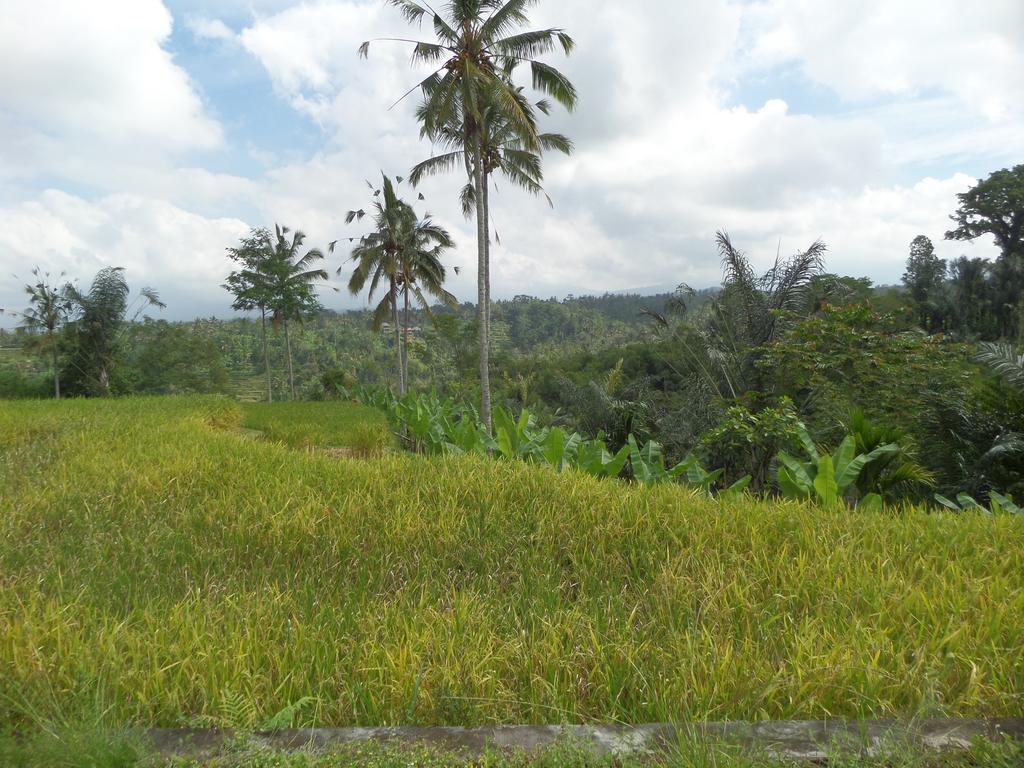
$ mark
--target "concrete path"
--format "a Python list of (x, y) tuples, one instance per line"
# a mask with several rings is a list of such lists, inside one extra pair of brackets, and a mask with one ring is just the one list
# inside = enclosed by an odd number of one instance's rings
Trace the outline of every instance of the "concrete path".
[[(655, 754), (671, 747), (690, 734), (690, 738), (722, 740), (786, 759), (812, 761), (825, 759), (831, 749), (858, 750), (871, 756), (899, 744), (945, 751), (966, 748), (977, 739), (1000, 740), (1008, 737), (1024, 741), (1024, 718), (987, 720), (937, 719), (908, 722), (893, 720), (851, 721), (792, 721), (749, 723), (708, 723), (685, 726), (654, 724), (631, 726), (500, 726), (476, 728), (435, 727), (400, 727), (285, 730), (252, 734), (252, 742), (274, 750), (323, 749), (370, 742), (395, 745), (423, 744), (443, 751), (462, 752), (475, 757), (488, 748), (535, 751), (568, 739), (587, 745), (600, 754)], [(161, 755), (200, 758), (216, 755), (238, 737), (234, 732), (185, 729), (156, 729), (149, 732), (150, 743)]]

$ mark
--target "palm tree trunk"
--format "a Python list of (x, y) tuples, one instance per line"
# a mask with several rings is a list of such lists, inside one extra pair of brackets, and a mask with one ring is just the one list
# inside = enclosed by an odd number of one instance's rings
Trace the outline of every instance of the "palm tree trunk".
[(266, 322), (266, 312), (264, 307), (261, 307), (261, 315), (262, 345), (265, 371), (267, 394), (267, 403), (273, 403), (271, 371), (269, 361)]
[(485, 218), (484, 222), (485, 242), (485, 254), (484, 267), (486, 300), (484, 305), (485, 309), (485, 318), (487, 329), (488, 353), (491, 341), (491, 313), (492, 309), (490, 271), (490, 247), (491, 243), (489, 213), (489, 175), (485, 171), (483, 182), (483, 194)]
[(399, 395), (404, 396), (406, 392), (404, 376), (401, 338), (402, 334), (399, 322), (397, 288), (395, 279), (391, 277), (390, 285), (392, 316), (395, 339), (398, 373)]
[(474, 182), (476, 189), (476, 212), (478, 247), (478, 298), (479, 352), (481, 396), (481, 420), (487, 432), (491, 433), (491, 398), (489, 376), (489, 348), (490, 342), (488, 320), (488, 256), (487, 213), (485, 200), (486, 186), (483, 165), (481, 137), (477, 134), (474, 140)]
[(52, 354), (53, 358), (53, 371), (54, 375), (55, 397), (58, 401), (61, 397), (58, 358), (58, 352), (56, 344), (56, 341), (53, 341), (53, 350)]
[(290, 343), (289, 328), (287, 318), (283, 319), (283, 325), (286, 344), (287, 360), (290, 392), (292, 402), (296, 399), (291, 347)]
[(403, 340), (402, 366), (403, 370), (403, 380), (408, 388), (409, 386), (408, 356), (409, 301), (408, 284), (406, 284), (403, 291), (404, 299), (404, 308), (402, 336)]

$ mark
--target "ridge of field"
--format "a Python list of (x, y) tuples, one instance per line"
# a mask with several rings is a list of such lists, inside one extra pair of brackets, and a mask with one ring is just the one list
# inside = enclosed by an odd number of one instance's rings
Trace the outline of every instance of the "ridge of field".
[(297, 725), (461, 724), (851, 718), (918, 715), (1005, 716), (1021, 713), (1024, 693), (1024, 519), (933, 513), (908, 508), (875, 514), (753, 499), (717, 503), (673, 486), (648, 488), (481, 457), (428, 458), (392, 453), (371, 460), (336, 458), (241, 436), (242, 407), (221, 397), (2, 403), (0, 424), (0, 726), (101, 712), (118, 723), (252, 727), (293, 706)]

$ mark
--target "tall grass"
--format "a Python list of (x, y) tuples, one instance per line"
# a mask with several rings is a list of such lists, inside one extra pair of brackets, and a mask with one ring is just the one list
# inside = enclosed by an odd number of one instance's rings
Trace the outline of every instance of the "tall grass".
[(857, 717), (909, 714), (1018, 715), (1024, 710), (1024, 519), (970, 514), (828, 512), (794, 502), (710, 501), (677, 487), (640, 488), (518, 463), (468, 457), (428, 458), (400, 454), (364, 462), (305, 453), (210, 426), (230, 419), (232, 407), (217, 399), (139, 399), (122, 401), (0, 403), (0, 723), (16, 724), (33, 712), (93, 706), (100, 691), (115, 721), (165, 725), (220, 721), (235, 707), (252, 721), (272, 716), (308, 696), (315, 700), (301, 715), (303, 724), (336, 725)]

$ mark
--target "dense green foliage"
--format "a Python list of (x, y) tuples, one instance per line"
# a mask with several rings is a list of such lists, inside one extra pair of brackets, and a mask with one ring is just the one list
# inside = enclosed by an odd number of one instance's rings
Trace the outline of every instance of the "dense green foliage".
[[(113, 394), (150, 393), (133, 384), (140, 379), (161, 382), (169, 391), (224, 392), (244, 400), (266, 400), (259, 318), (227, 320), (202, 319), (187, 323), (136, 322), (125, 332), (112, 387)], [(539, 300), (526, 297), (495, 303), (491, 313), (495, 356), (503, 368), (528, 355), (544, 357), (579, 353), (583, 355), (646, 338), (648, 328), (639, 311), (646, 306), (661, 310), (670, 297), (613, 296)], [(323, 397), (322, 376), (335, 373), (368, 384), (395, 385), (393, 340), (372, 331), (369, 312), (334, 313), (325, 311), (290, 329), (297, 387), (302, 398)], [(457, 311), (435, 306), (433, 322), (421, 312), (412, 310), (410, 323), (423, 328), (423, 333), (410, 338), (410, 378), (415, 388), (442, 387), (449, 391), (467, 391), (473, 386), (465, 380), (475, 369), (476, 342), (472, 306)], [(30, 333), (0, 331), (0, 370), (34, 391), (47, 388), (47, 363), (23, 346), (33, 338)], [(286, 364), (283, 333), (271, 325), (268, 329), (268, 352), (275, 401), (287, 395)], [(159, 340), (162, 333), (179, 338), (180, 347)], [(227, 371), (226, 385), (218, 373), (205, 373), (211, 367)], [(2, 397), (22, 396), (16, 390), (0, 389)]]
[[(964, 495), (987, 507), (991, 499), (1024, 497), (1024, 399), (1016, 323), (1018, 299), (1006, 292), (1019, 260), (1018, 169), (998, 172), (961, 197), (953, 238), (995, 235), (1002, 251), (998, 260), (943, 262), (923, 234), (913, 241), (902, 290), (874, 288), (869, 280), (826, 273), (821, 241), (760, 273), (724, 231), (716, 240), (724, 271), (721, 290), (696, 292), (682, 285), (674, 295), (569, 298), (561, 302), (520, 297), (475, 311), (446, 293), (441, 253), (452, 245), (446, 231), (399, 199), (396, 184), (386, 176), (374, 199), (373, 232), (358, 240), (352, 290), (388, 288), (373, 313), (318, 314), (310, 285), (323, 277), (316, 248), (302, 256), (302, 234), (256, 230), (229, 252), (240, 268), (226, 278), (239, 310), (259, 310), (260, 321), (197, 321), (189, 325), (128, 321), (128, 288), (119, 270), (102, 270), (88, 294), (30, 285), (34, 316), (54, 296), (68, 314), (23, 328), (24, 353), (2, 346), (0, 393), (9, 397), (39, 397), (53, 382), (54, 365), (30, 355), (44, 347), (65, 361), (61, 372), (72, 394), (229, 393), (243, 400), (337, 400), (359, 386), (437, 393), (433, 404), (487, 401), (457, 439), (448, 430), (447, 445), (464, 444), (482, 423), (473, 452), (493, 452), (498, 446), (489, 411), (509, 422), (531, 424), (540, 443), (564, 441), (567, 455), (552, 464), (574, 463), (577, 442), (596, 456), (644, 455), (648, 445), (667, 471), (681, 464), (719, 468), (718, 489), (743, 481), (758, 494), (793, 494), (796, 459), (780, 474), (780, 457), (800, 453), (802, 424), (820, 453), (833, 456), (848, 436), (859, 454), (876, 456), (840, 495), (853, 504), (864, 498), (934, 503)], [(487, 367), (500, 375), (491, 380), (479, 376), (481, 322), (487, 323)], [(466, 151), (465, 136), (449, 125), (451, 152), (441, 171)], [(662, 476), (635, 472), (632, 458), (622, 468), (631, 477)], [(408, 445), (421, 450), (428, 441), (417, 438)], [(495, 130), (506, 118), (490, 117)], [(394, 425), (402, 432), (417, 420)]]
[(425, 458), (403, 453), (365, 461), (309, 453), (239, 435), (240, 407), (217, 398), (8, 403), (0, 412), (0, 570), (0, 722), (20, 722), (31, 712), (107, 710), (114, 721), (165, 724), (213, 721), (239, 697), (264, 718), (310, 695), (315, 701), (301, 720), (326, 724), (535, 722), (869, 716), (928, 712), (979, 716), (1017, 711), (1024, 684), (1019, 628), (1024, 624), (1024, 518), (963, 513), (832, 511), (794, 502), (715, 501), (671, 484), (644, 488), (531, 465), (467, 456)]

